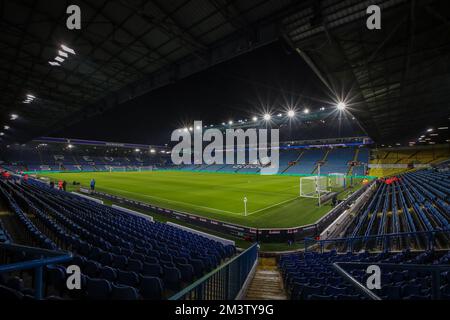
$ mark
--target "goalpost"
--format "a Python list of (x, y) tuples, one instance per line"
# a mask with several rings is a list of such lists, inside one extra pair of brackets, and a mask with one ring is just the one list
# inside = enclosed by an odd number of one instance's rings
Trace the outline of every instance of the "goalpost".
[(320, 195), (329, 192), (328, 180), (328, 176), (309, 176), (305, 177), (300, 177), (300, 189), (299, 191), (300, 197), (315, 198), (320, 198)]
[(346, 186), (346, 175), (343, 173), (330, 173), (328, 176), (328, 184), (330, 188), (345, 188)]

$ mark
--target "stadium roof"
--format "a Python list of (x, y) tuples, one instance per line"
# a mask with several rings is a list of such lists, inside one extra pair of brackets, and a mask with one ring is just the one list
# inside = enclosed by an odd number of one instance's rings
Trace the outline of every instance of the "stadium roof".
[[(329, 89), (331, 99), (345, 99), (360, 122), (371, 137), (380, 142), (393, 142), (402, 138), (408, 139), (415, 138), (429, 126), (436, 126), (448, 121), (449, 86), (450, 78), (448, 30), (450, 21), (449, 13), (443, 9), (444, 1), (421, 0), (413, 1), (397, 0), (375, 1), (382, 7), (382, 30), (370, 31), (365, 27), (366, 9), (373, 1), (346, 0), (300, 1), (279, 0), (213, 1), (190, 0), (170, 1), (109, 1), (105, 0), (75, 1), (82, 9), (82, 27), (80, 31), (69, 31), (66, 27), (66, 1), (55, 1), (51, 6), (41, 1), (2, 1), (0, 44), (0, 81), (2, 95), (0, 99), (0, 124), (9, 126), (11, 130), (2, 138), (23, 141), (59, 130), (141, 95), (281, 38), (285, 39), (313, 69)], [(62, 44), (74, 49), (76, 55), (70, 54), (60, 66), (50, 66)], [(24, 104), (28, 94), (35, 97), (30, 103)], [(17, 114), (19, 118), (11, 122), (11, 114)]]

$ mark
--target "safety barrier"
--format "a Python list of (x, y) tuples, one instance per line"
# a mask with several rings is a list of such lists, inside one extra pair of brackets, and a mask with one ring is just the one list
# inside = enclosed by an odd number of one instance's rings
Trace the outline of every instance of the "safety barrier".
[(236, 299), (252, 269), (257, 261), (258, 253), (258, 246), (256, 243), (249, 248), (220, 267), (206, 275), (170, 298), (169, 300), (229, 300)]

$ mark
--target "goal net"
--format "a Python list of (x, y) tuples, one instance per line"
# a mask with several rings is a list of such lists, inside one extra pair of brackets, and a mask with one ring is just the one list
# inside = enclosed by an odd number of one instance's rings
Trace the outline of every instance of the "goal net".
[(307, 177), (300, 177), (300, 197), (319, 198), (319, 194), (321, 196), (329, 192), (328, 180), (328, 176), (311, 176)]
[(346, 186), (346, 175), (342, 173), (330, 173), (328, 176), (328, 186), (331, 188), (345, 188)]

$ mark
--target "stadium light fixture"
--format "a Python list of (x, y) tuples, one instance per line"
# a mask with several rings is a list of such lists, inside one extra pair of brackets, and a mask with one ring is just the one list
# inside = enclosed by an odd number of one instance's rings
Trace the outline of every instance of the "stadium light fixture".
[(155, 149), (151, 149), (150, 152), (151, 153), (155, 153), (157, 151)]
[(263, 117), (265, 121), (269, 121), (271, 119), (271, 115), (267, 113), (266, 114), (265, 113)]
[(57, 62), (51, 61), (47, 62), (52, 66), (62, 66)]
[(138, 148), (137, 147), (134, 151), (136, 152), (140, 152), (141, 150)]
[(255, 116), (252, 118), (253, 122), (257, 122), (258, 120), (259, 119)]
[(337, 105), (337, 109), (341, 111), (345, 110), (346, 108), (347, 107), (345, 102), (339, 102)]
[(4, 132), (0, 132), (0, 136), (4, 136)]
[(58, 56), (54, 58), (56, 59), (55, 60), (61, 63), (65, 61), (65, 59), (59, 56)]
[(429, 128), (428, 130), (427, 128), (427, 132), (432, 132), (433, 130), (433, 128)]
[(281, 117), (282, 117), (282, 113), (280, 113), (276, 116)]
[(72, 149), (74, 146), (71, 144), (69, 144), (68, 147), (70, 149)]
[(303, 111), (304, 114), (309, 114), (310, 110), (307, 108), (306, 107)]
[(64, 58), (68, 58), (68, 54), (66, 52), (59, 50), (58, 51), (58, 55)]
[(4, 130), (8, 130), (11, 128), (7, 125), (5, 125), (4, 128)]
[(448, 130), (449, 127), (439, 127), (438, 130)]
[(320, 110), (320, 111), (324, 111), (325, 109), (325, 107), (321, 107)]
[(75, 55), (76, 55), (75, 51), (71, 48), (62, 44), (61, 45), (62, 50), (63, 50), (68, 53)]
[(11, 120), (15, 120), (18, 119), (18, 115), (16, 114), (11, 114), (10, 117)]
[(295, 115), (295, 111), (293, 110), (289, 110), (287, 114), (289, 118), (293, 118)]
[(228, 123), (229, 125), (233, 125), (233, 121), (231, 119)]

